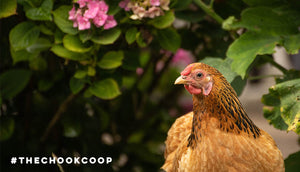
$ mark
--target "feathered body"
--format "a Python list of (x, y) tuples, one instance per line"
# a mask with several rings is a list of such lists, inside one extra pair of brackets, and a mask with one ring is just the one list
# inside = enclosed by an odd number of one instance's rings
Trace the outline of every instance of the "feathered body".
[(281, 153), (270, 135), (256, 126), (247, 115), (242, 106), (234, 90), (219, 71), (214, 68), (202, 63), (195, 63), (190, 65), (182, 72), (180, 77), (176, 80), (175, 84), (185, 84), (185, 88), (193, 95), (193, 111), (177, 119), (170, 129), (166, 140), (165, 163), (162, 168), (168, 172), (205, 172), (203, 171), (211, 172), (215, 171), (242, 172), (279, 172), (284, 171), (284, 162)]

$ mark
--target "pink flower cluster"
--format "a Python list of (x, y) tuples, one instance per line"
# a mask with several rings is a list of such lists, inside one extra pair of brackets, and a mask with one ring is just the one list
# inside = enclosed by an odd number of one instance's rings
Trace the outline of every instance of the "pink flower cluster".
[(79, 30), (83, 30), (90, 29), (92, 22), (96, 27), (100, 27), (103, 26), (104, 29), (109, 29), (114, 27), (118, 24), (117, 23), (113, 16), (107, 14), (109, 6), (102, 0), (78, 0), (76, 3), (80, 6), (77, 10), (73, 4), (73, 8), (69, 11), (69, 17), (68, 19), (73, 21), (73, 27), (78, 27)]
[(165, 11), (169, 10), (169, 8), (168, 6), (170, 2), (170, 0), (142, 0), (138, 1), (134, 0), (124, 0), (119, 3), (119, 6), (125, 10), (126, 11), (130, 11), (130, 9), (133, 13), (130, 18), (135, 20), (145, 18), (155, 18), (155, 17), (163, 15), (165, 13), (162, 11), (166, 10)]
[(190, 51), (180, 48), (179, 48), (175, 54), (174, 54), (172, 58), (171, 65), (172, 66), (176, 68), (180, 71), (182, 71), (187, 65), (192, 63), (196, 61), (196, 60), (194, 56)]
[(183, 65), (185, 66), (189, 64), (194, 62), (195, 60), (195, 59), (193, 55), (190, 51), (180, 48), (179, 48), (175, 54), (174, 55), (172, 60), (172, 64), (177, 65)]

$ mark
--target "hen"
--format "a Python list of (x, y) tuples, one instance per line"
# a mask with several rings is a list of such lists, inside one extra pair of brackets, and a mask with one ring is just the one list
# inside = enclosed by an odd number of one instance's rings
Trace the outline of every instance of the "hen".
[(221, 73), (211, 66), (201, 63), (194, 63), (189, 65), (181, 72), (181, 76), (176, 79), (175, 84), (183, 84), (187, 91), (193, 95), (193, 111), (177, 119), (170, 129), (166, 140), (165, 163), (161, 168), (168, 172), (205, 172), (223, 171), (230, 172), (279, 172), (284, 171), (284, 162), (280, 151), (270, 135), (255, 125), (247, 115), (242, 106), (234, 90)]

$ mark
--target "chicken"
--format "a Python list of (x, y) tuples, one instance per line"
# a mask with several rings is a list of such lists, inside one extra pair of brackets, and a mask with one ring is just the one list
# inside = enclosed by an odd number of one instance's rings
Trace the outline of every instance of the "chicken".
[(282, 155), (271, 136), (266, 132), (256, 126), (247, 115), (240, 102), (234, 90), (221, 73), (211, 66), (201, 63), (194, 63), (189, 65), (181, 72), (181, 76), (176, 79), (175, 84), (183, 84), (187, 91), (193, 95), (193, 111), (177, 119), (169, 130), (166, 141), (165, 162), (162, 169), (168, 172), (225, 172), (280, 172), (284, 171), (284, 163)]

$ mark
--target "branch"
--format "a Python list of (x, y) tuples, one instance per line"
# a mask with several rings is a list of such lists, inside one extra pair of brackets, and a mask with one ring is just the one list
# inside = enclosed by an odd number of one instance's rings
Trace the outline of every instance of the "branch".
[(278, 69), (283, 73), (285, 73), (289, 70), (286, 69), (275, 61), (272, 59), (274, 58), (270, 58), (272, 57), (265, 55), (267, 56), (262, 56), (266, 61), (270, 63)]
[(60, 118), (61, 116), (66, 110), (70, 102), (74, 99), (76, 95), (72, 94), (70, 94), (63, 102), (59, 107), (57, 111), (51, 120), (46, 129), (43, 135), (40, 140), (42, 141), (40, 142), (44, 142), (47, 138), (50, 132), (54, 126)]
[(247, 79), (252, 80), (256, 80), (263, 79), (271, 77), (280, 78), (278, 77), (283, 77), (283, 75), (261, 75), (259, 76), (250, 77)]
[(213, 0), (211, 0), (211, 1), (210, 5), (206, 5), (205, 3), (200, 0), (194, 0), (195, 3), (206, 13), (214, 19), (220, 24), (222, 25), (222, 24), (224, 20), (216, 13), (215, 12), (212, 7), (213, 7)]

